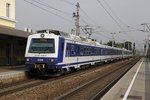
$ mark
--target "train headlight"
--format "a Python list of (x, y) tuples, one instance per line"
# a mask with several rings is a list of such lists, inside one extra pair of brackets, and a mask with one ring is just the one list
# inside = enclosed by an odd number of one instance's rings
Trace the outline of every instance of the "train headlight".
[(28, 62), (32, 60), (29, 58), (26, 59), (27, 63)]
[(51, 62), (54, 62), (54, 59), (51, 59)]
[(54, 61), (54, 59), (49, 59), (49, 62), (53, 63)]
[(30, 61), (29, 57), (28, 59), (27, 57), (26, 61)]

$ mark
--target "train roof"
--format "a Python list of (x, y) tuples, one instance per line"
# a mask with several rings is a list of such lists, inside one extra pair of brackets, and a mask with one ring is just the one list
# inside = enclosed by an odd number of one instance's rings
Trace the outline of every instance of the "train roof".
[(94, 40), (85, 38), (83, 37), (78, 36), (74, 35), (64, 32), (56, 30), (49, 29), (45, 29), (43, 30), (39, 30), (35, 32), (38, 33), (42, 33), (53, 34), (64, 37), (65, 38), (73, 40), (79, 42), (93, 45), (102, 47), (107, 48), (121, 50), (128, 51), (128, 52), (130, 51), (124, 48), (119, 48), (113, 47), (106, 45), (101, 44), (98, 42)]
[(65, 32), (56, 30), (49, 29), (46, 29), (42, 30), (37, 30), (36, 33), (44, 33), (53, 34), (61, 36), (68, 38), (71, 38), (70, 34)]

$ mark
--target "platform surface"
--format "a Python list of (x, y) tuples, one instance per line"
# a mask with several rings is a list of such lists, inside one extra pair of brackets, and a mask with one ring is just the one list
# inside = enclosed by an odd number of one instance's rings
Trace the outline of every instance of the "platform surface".
[(100, 99), (102, 100), (150, 100), (150, 60), (146, 58), (143, 58), (131, 68), (117, 83)]
[(19, 71), (25, 71), (26, 69), (25, 70), (25, 65), (18, 65), (14, 66), (0, 66), (0, 74), (2, 74), (4, 72)]
[(21, 65), (17, 66), (1, 66), (0, 69), (0, 85), (9, 84), (13, 83), (27, 79), (27, 69), (25, 69), (25, 65)]

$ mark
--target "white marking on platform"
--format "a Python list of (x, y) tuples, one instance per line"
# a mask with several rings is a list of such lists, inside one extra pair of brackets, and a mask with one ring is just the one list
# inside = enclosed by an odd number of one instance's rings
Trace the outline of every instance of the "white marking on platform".
[(127, 100), (127, 98), (130, 92), (134, 82), (139, 71), (144, 60), (143, 59), (139, 66), (131, 82), (124, 96), (122, 100)]

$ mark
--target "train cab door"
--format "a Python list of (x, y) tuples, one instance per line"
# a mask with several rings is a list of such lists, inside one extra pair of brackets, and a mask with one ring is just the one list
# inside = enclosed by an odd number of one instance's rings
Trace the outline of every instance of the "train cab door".
[(59, 38), (59, 43), (58, 47), (59, 45), (58, 49), (59, 47), (58, 52), (58, 62), (62, 63), (64, 58), (63, 55), (64, 57), (64, 40), (65, 42), (64, 38)]

